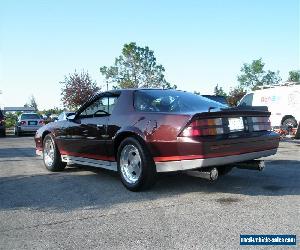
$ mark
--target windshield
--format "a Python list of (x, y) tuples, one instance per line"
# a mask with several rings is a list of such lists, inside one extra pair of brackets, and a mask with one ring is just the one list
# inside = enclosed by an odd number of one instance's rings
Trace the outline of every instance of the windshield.
[(23, 120), (30, 119), (40, 119), (40, 116), (37, 114), (22, 114), (21, 117), (21, 119), (25, 119)]
[(134, 97), (134, 104), (135, 108), (139, 111), (154, 112), (179, 112), (208, 111), (209, 109), (220, 108), (226, 108), (226, 106), (219, 103), (198, 95), (187, 92), (172, 90), (136, 90)]

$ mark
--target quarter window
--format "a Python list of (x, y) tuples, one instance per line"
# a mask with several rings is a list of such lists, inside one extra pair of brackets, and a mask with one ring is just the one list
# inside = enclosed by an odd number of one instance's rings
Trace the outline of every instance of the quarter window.
[(252, 106), (253, 97), (253, 93), (249, 93), (251, 94), (248, 94), (245, 96), (244, 97), (241, 101), (239, 105), (242, 106)]

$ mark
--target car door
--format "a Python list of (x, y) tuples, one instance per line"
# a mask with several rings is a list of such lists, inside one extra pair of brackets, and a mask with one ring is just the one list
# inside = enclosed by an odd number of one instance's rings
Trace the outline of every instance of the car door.
[(109, 105), (109, 101), (114, 99), (118, 97), (109, 94), (104, 94), (99, 97), (91, 103), (76, 116), (70, 127), (70, 124), (66, 130), (66, 138), (64, 147), (68, 153), (68, 155), (106, 161), (109, 160), (107, 156), (107, 152), (106, 143), (108, 135), (107, 134), (107, 127), (108, 119), (111, 113), (111, 105)]

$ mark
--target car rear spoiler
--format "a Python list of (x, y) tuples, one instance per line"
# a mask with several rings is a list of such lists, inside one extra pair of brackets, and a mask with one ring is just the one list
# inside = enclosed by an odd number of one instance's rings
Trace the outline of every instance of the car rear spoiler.
[(196, 118), (212, 118), (229, 117), (229, 116), (233, 117), (248, 116), (253, 116), (268, 117), (272, 114), (268, 111), (268, 106), (240, 106), (236, 107), (222, 108), (219, 110), (211, 109), (211, 108), (206, 112), (198, 113), (193, 116), (192, 120)]
[(242, 106), (233, 107), (222, 109), (223, 110), (229, 109), (230, 110), (243, 110), (258, 111), (267, 111), (268, 113), (268, 107), (266, 106), (252, 106), (240, 105)]

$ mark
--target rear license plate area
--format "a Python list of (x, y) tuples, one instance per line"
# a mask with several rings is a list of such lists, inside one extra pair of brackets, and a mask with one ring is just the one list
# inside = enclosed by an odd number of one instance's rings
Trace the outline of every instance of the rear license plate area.
[(244, 127), (243, 118), (241, 117), (237, 117), (239, 118), (228, 118), (228, 120), (229, 124), (228, 124), (230, 132), (233, 132), (244, 131)]
[(37, 121), (28, 121), (28, 125), (37, 125)]

